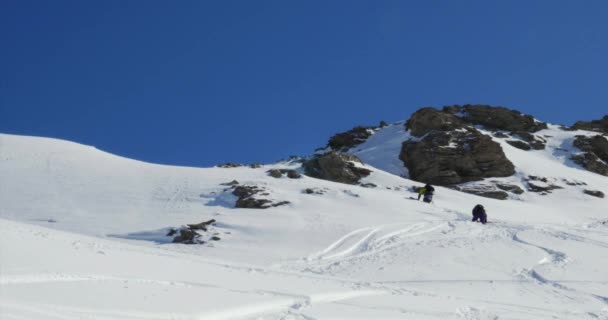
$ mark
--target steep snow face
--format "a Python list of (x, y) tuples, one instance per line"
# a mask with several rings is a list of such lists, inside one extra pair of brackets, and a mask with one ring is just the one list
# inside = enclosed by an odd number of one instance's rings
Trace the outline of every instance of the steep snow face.
[[(0, 314), (2, 319), (372, 319), (608, 319), (608, 259), (604, 253), (608, 245), (607, 200), (591, 197), (567, 188), (552, 191), (551, 195), (523, 194), (520, 202), (492, 200), (437, 187), (433, 205), (416, 201), (410, 188), (420, 184), (400, 177), (403, 172), (383, 172), (397, 166), (387, 155), (397, 156), (402, 140), (409, 138), (401, 123), (379, 130), (363, 144), (351, 150), (366, 162), (373, 173), (362, 181), (375, 184), (375, 189), (341, 184), (304, 177), (296, 179), (269, 177), (266, 171), (273, 168), (300, 169), (298, 163), (285, 162), (256, 168), (184, 168), (149, 164), (114, 156), (89, 147), (53, 139), (0, 135)], [(534, 174), (549, 178), (548, 183), (563, 183), (562, 178), (584, 182), (588, 185), (567, 187), (608, 190), (607, 178), (586, 172), (569, 163), (564, 144), (578, 132), (565, 132), (551, 126), (543, 135), (549, 135), (546, 150), (523, 152), (497, 138), (518, 169), (515, 179)], [(290, 201), (288, 205), (262, 210), (233, 208), (236, 198), (224, 183), (233, 181), (266, 189), (264, 197), (274, 201)], [(166, 234), (169, 228), (211, 219), (218, 220), (212, 231), (220, 240), (198, 245), (173, 244)], [(470, 222), (470, 209), (479, 202), (488, 210), (490, 224), (484, 225)]]
[(355, 155), (367, 164), (384, 171), (406, 178), (408, 177), (408, 173), (407, 169), (399, 158), (401, 147), (403, 142), (411, 138), (409, 134), (405, 129), (404, 122), (398, 122), (383, 128), (379, 129), (363, 143), (351, 149), (348, 153)]

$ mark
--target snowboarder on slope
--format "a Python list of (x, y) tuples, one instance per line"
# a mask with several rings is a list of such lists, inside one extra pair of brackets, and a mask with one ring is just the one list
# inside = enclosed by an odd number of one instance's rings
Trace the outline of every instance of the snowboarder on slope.
[(481, 222), (482, 224), (486, 224), (487, 220), (487, 215), (485, 209), (482, 205), (479, 204), (474, 207), (472, 212), (473, 216), (472, 222)]
[(428, 203), (432, 202), (432, 200), (434, 193), (435, 190), (434, 187), (429, 184), (426, 184), (424, 187), (419, 189), (419, 194), (418, 198), (419, 200), (422, 195), (424, 203), (425, 202)]

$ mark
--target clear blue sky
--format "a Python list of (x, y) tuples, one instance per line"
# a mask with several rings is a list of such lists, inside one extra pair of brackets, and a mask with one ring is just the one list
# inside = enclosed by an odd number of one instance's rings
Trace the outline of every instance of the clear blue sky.
[(608, 111), (608, 1), (219, 1), (109, 1), (53, 1), (1, 0), (0, 5), (0, 132), (53, 137), (80, 142), (117, 154), (151, 162), (182, 165), (207, 166), (223, 162), (269, 162), (294, 154), (306, 154), (323, 145), (333, 133), (358, 125), (405, 119), (419, 107), (471, 103), (502, 105), (520, 110), (546, 121), (569, 124), (579, 119), (597, 119)]

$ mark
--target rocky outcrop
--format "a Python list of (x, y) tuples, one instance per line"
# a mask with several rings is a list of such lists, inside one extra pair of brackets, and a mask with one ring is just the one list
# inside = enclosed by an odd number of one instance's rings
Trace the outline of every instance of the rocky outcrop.
[[(507, 159), (501, 147), (488, 136), (482, 134), (474, 128), (467, 127), (460, 130), (450, 131), (432, 131), (427, 134), (419, 141), (410, 140), (403, 143), (400, 158), (408, 169), (412, 179), (438, 185), (450, 185), (479, 180), (490, 177), (507, 177), (515, 173), (513, 164)], [(445, 123), (445, 128), (452, 128), (452, 124)]]
[(469, 104), (461, 106), (459, 105), (447, 106), (443, 108), (443, 112), (456, 115), (466, 122), (476, 125), (481, 125), (490, 130), (501, 130), (515, 132), (535, 132), (547, 128), (546, 124), (535, 120), (532, 116), (523, 114), (518, 111), (509, 109), (502, 107), (495, 107), (487, 105), (472, 105)]
[(272, 169), (267, 171), (268, 175), (272, 177), (277, 178), (282, 178), (285, 174), (288, 178), (292, 179), (296, 179), (301, 178), (301, 174), (296, 171), (297, 170), (289, 169)]
[(173, 237), (172, 243), (193, 244), (203, 244), (209, 240), (216, 241), (220, 240), (216, 233), (209, 229), (216, 223), (216, 220), (212, 219), (207, 221), (196, 224), (189, 224), (178, 229), (172, 228), (167, 234), (168, 237)]
[(531, 175), (524, 179), (526, 182), (528, 191), (533, 192), (540, 193), (541, 195), (545, 195), (550, 193), (554, 190), (559, 189), (563, 189), (563, 187), (554, 183), (554, 181), (549, 179), (545, 177), (540, 177)]
[(497, 190), (490, 186), (451, 186), (452, 189), (467, 193), (472, 194), (483, 197), (495, 199), (500, 200), (506, 200), (510, 195), (506, 192), (501, 190)]
[(358, 126), (348, 131), (336, 134), (329, 139), (328, 146), (333, 150), (347, 150), (355, 146), (364, 142), (368, 137), (372, 135), (371, 129), (362, 126)]
[(581, 136), (577, 136), (572, 144), (583, 152), (573, 156), (570, 158), (576, 163), (580, 165), (589, 171), (606, 176), (608, 176), (608, 141), (605, 137), (598, 135), (593, 137)]
[(247, 185), (242, 186), (237, 186), (233, 188), (232, 194), (238, 198), (235, 204), (235, 208), (264, 209), (285, 205), (291, 203), (288, 201), (281, 201), (276, 203), (269, 199), (263, 198), (258, 197), (261, 196), (268, 196), (269, 194), (265, 189), (257, 186)]
[(531, 146), (527, 143), (520, 140), (507, 140), (506, 142), (510, 145), (516, 148), (526, 151), (531, 150)]
[(420, 137), (432, 131), (438, 130), (439, 131), (450, 131), (456, 129), (465, 127), (467, 124), (459, 118), (450, 113), (444, 112), (430, 107), (423, 108), (415, 112), (406, 123), (406, 129), (410, 130), (410, 133), (414, 136)]
[(579, 121), (575, 123), (572, 127), (573, 129), (582, 130), (595, 131), (599, 132), (608, 133), (608, 114), (601, 119), (599, 120), (593, 120), (588, 122), (584, 121)]
[(330, 152), (325, 154), (316, 156), (309, 160), (304, 162), (303, 166), (305, 174), (311, 177), (347, 184), (355, 184), (359, 183), (360, 179), (369, 175), (372, 171), (357, 166), (356, 163), (362, 164), (361, 160), (356, 156), (334, 152)]

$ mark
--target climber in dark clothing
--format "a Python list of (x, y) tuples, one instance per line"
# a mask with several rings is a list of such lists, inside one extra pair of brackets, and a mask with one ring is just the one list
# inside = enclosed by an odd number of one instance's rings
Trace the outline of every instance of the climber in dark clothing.
[[(428, 203), (432, 202), (433, 197), (435, 189), (434, 188), (434, 187), (428, 184), (423, 188), (424, 190), (423, 194), (422, 192), (424, 202)], [(420, 199), (420, 196), (419, 197)]]
[(487, 215), (485, 210), (483, 206), (479, 204), (475, 206), (472, 212), (473, 216), (472, 222), (481, 222), (482, 224), (486, 224), (487, 220)]

